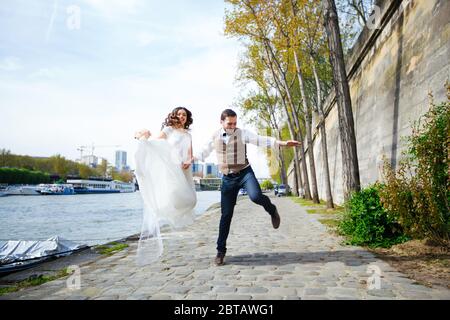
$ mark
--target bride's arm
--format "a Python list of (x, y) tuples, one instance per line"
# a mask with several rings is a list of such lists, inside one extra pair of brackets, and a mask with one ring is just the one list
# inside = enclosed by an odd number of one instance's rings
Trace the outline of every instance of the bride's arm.
[(167, 139), (167, 135), (162, 131), (161, 131), (158, 136), (153, 138), (154, 139)]
[(188, 150), (188, 157), (186, 161), (182, 163), (182, 168), (185, 170), (191, 166), (192, 162), (194, 162), (194, 159), (192, 149), (192, 139), (191, 141), (191, 145)]
[(188, 155), (187, 153), (188, 159), (182, 164), (182, 168), (185, 169), (189, 168), (191, 164), (192, 164), (194, 160), (193, 155), (192, 140), (190, 146), (188, 149)]
[(149, 138), (156, 139), (166, 139), (167, 137), (167, 135), (162, 131), (160, 132), (158, 136), (154, 137), (152, 136), (150, 131), (145, 129), (135, 133), (135, 139), (141, 140), (145, 139), (148, 140)]

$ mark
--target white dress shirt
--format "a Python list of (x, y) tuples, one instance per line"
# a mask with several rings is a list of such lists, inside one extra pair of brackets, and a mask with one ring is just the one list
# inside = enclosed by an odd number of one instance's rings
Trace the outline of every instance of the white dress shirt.
[[(272, 137), (258, 135), (248, 130), (244, 129), (240, 129), (242, 133), (242, 142), (245, 144), (249, 143), (261, 147), (272, 148), (279, 147), (276, 139)], [(205, 160), (211, 153), (214, 149), (214, 145), (215, 137), (216, 136), (212, 135), (210, 140), (204, 146), (200, 152), (196, 154), (196, 158), (204, 163)], [(228, 144), (230, 137), (222, 127), (218, 132), (218, 133), (225, 144)]]

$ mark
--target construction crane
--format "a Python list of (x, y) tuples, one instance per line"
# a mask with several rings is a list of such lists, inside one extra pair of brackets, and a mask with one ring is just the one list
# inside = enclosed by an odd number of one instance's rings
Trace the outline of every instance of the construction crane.
[(97, 148), (105, 148), (112, 147), (116, 148), (122, 146), (120, 145), (96, 145), (92, 144), (91, 147), (91, 154), (93, 157), (94, 153), (94, 149)]
[(83, 156), (83, 154), (84, 150), (90, 148), (91, 150), (91, 155), (94, 156), (94, 152), (95, 148), (99, 148), (114, 147), (119, 147), (122, 145), (95, 145), (93, 142), (91, 146), (78, 146), (77, 150), (80, 151), (80, 161), (82, 160)]
[(77, 151), (80, 151), (80, 161), (81, 161), (83, 157), (83, 153), (86, 148), (89, 148), (86, 146), (79, 146), (77, 149)]

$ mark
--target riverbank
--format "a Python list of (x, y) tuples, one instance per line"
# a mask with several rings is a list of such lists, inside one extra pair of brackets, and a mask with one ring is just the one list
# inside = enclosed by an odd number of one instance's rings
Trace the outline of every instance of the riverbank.
[(128, 246), (110, 256), (102, 256), (79, 265), (79, 287), (68, 286), (67, 280), (73, 279), (73, 275), (52, 281), (39, 286), (4, 295), (0, 299), (48, 299), (53, 300), (66, 299), (70, 300), (81, 299), (189, 299), (227, 300), (246, 299), (358, 299), (450, 299), (450, 290), (442, 287), (431, 288), (418, 284), (372, 253), (360, 247), (341, 245), (342, 238), (332, 234), (315, 216), (307, 213), (305, 209), (288, 198), (272, 198), (281, 216), (280, 229), (272, 229), (270, 218), (265, 211), (246, 197), (237, 202), (227, 245), (228, 251), (224, 266), (217, 267), (213, 263), (220, 211), (219, 207), (210, 210), (181, 232), (167, 232), (164, 238), (165, 251), (161, 259), (153, 264), (141, 268), (134, 263), (137, 246), (136, 240), (127, 242)]
[[(41, 263), (31, 268), (0, 277), (0, 297), (9, 293), (13, 293), (23, 289), (31, 288), (44, 283), (68, 276), (70, 273), (67, 269), (72, 266), (85, 267), (99, 259), (108, 257), (117, 253), (127, 248), (136, 243), (139, 239), (139, 233), (124, 238), (108, 242), (103, 244), (87, 247), (68, 256), (56, 258), (52, 260)], [(220, 201), (209, 206), (203, 214), (208, 214), (220, 210)], [(171, 231), (167, 225), (160, 228), (163, 235)]]

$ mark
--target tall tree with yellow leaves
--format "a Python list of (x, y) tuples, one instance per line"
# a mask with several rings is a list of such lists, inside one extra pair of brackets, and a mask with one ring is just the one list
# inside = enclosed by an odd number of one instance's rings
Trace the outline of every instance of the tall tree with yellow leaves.
[(356, 191), (360, 191), (360, 180), (355, 131), (351, 99), (345, 64), (338, 19), (335, 2), (334, 0), (323, 0), (324, 12), (324, 22), (327, 34), (330, 52), (330, 60), (333, 70), (333, 80), (336, 96), (336, 100), (338, 108), (338, 112), (343, 168), (344, 199), (348, 199), (351, 193)]

